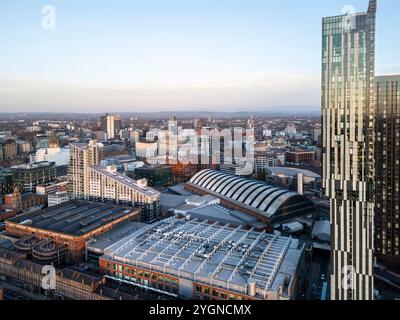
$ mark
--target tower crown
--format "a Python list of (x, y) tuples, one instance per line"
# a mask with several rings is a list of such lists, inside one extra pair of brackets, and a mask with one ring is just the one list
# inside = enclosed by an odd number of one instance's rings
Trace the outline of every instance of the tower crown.
[(376, 13), (377, 9), (377, 0), (370, 0), (368, 10), (369, 13)]

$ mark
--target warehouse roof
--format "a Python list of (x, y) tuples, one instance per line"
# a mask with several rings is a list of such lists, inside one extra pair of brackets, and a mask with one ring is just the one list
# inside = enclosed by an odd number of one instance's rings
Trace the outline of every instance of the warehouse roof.
[(18, 216), (7, 221), (9, 223), (23, 224), (32, 228), (47, 230), (53, 231), (76, 236), (83, 235), (91, 231), (116, 220), (139, 209), (130, 208), (109, 204), (97, 203), (75, 200), (64, 203), (60, 205), (44, 209), (36, 212)]

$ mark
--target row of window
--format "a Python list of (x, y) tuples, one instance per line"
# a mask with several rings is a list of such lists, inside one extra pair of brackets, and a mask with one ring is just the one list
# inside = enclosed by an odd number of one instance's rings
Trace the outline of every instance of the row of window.
[(156, 281), (168, 284), (171, 284), (175, 286), (178, 286), (178, 280), (174, 278), (170, 278), (170, 277), (157, 274), (142, 270), (115, 264), (111, 263), (107, 263), (107, 267), (108, 269), (113, 271), (113, 273), (120, 272), (118, 273), (123, 273), (127, 276), (132, 278), (134, 277), (138, 279), (142, 278), (143, 279), (151, 279), (152, 281)]
[(237, 295), (230, 293), (229, 294), (226, 292), (212, 288), (199, 285), (195, 285), (195, 296), (199, 299), (209, 300), (213, 299), (230, 300), (243, 300), (243, 296)]

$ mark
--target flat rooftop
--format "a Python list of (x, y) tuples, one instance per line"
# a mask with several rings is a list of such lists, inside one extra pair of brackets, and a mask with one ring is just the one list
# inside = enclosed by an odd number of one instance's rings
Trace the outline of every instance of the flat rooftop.
[(25, 170), (34, 169), (39, 168), (46, 167), (50, 166), (55, 165), (55, 162), (43, 161), (41, 162), (37, 162), (24, 164), (13, 166), (10, 168), (14, 170), (20, 170), (18, 169)]
[(123, 222), (110, 230), (99, 236), (95, 237), (88, 242), (87, 249), (90, 251), (95, 252), (99, 254), (104, 254), (104, 249), (119, 241), (127, 236), (132, 233), (148, 225), (148, 224), (132, 221), (127, 220)]
[[(256, 284), (257, 296), (262, 299), (271, 291), (276, 292), (294, 280), (297, 268), (301, 259), (303, 247), (298, 240), (244, 229), (240, 227), (235, 228), (205, 221), (183, 219), (175, 216), (140, 229), (104, 250), (105, 258), (111, 260), (160, 272), (241, 293), (248, 294), (248, 286), (251, 282)], [(285, 295), (284, 291), (280, 294)]]
[(36, 212), (18, 216), (7, 221), (17, 224), (23, 224), (32, 228), (52, 231), (75, 236), (80, 236), (114, 221), (138, 209), (130, 208), (109, 204), (75, 200), (64, 203), (60, 205), (44, 209)]
[(290, 176), (294, 176), (298, 174), (302, 174), (307, 177), (316, 178), (321, 178), (321, 176), (309, 170), (299, 168), (285, 167), (268, 167), (268, 169), (272, 174), (277, 175), (281, 175), (279, 174)]

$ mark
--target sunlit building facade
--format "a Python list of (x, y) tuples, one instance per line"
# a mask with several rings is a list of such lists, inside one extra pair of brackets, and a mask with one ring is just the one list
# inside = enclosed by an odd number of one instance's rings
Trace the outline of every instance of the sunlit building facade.
[(366, 300), (373, 299), (374, 212), (374, 128), (375, 106), (374, 102), (375, 64), (375, 28), (376, 0), (371, 0), (367, 12), (323, 18), (322, 57), (322, 103), (323, 143), (323, 186), (325, 194), (330, 200), (330, 208), (332, 247), (331, 298), (335, 300)]

